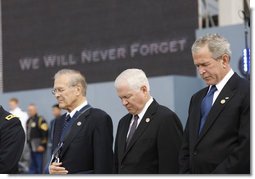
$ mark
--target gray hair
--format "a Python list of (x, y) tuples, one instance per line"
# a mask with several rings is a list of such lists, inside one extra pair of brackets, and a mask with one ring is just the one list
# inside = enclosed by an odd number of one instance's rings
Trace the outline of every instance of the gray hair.
[(137, 90), (141, 88), (139, 87), (146, 86), (148, 90), (149, 92), (150, 90), (149, 82), (148, 80), (145, 73), (141, 69), (137, 69), (133, 68), (134, 69), (128, 69), (124, 71), (116, 78), (115, 83), (115, 88), (116, 88), (124, 81), (126, 81), (131, 88), (135, 90)]
[(226, 54), (230, 57), (229, 58), (231, 57), (230, 43), (223, 37), (218, 34), (208, 34), (206, 35), (201, 37), (196, 40), (193, 44), (191, 49), (192, 51), (192, 53), (196, 53), (198, 50), (206, 45), (208, 45), (208, 48), (211, 53), (213, 58), (216, 59), (225, 54)]
[(64, 75), (68, 75), (71, 76), (69, 83), (70, 86), (74, 86), (78, 84), (81, 84), (83, 93), (86, 97), (87, 84), (85, 76), (82, 75), (79, 71), (71, 69), (63, 69), (61, 70), (60, 70), (55, 74), (54, 79), (55, 79), (60, 76)]

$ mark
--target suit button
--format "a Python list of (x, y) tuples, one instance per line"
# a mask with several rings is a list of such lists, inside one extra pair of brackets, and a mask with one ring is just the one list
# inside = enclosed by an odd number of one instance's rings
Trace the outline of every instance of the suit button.
[(123, 166), (122, 164), (120, 168), (123, 169), (124, 168), (124, 164)]

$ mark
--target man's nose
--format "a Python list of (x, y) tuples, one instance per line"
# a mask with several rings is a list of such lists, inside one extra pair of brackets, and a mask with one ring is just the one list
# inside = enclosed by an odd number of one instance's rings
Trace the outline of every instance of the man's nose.
[(204, 68), (200, 66), (201, 67), (197, 67), (199, 74), (202, 75), (205, 73), (205, 69)]
[(129, 102), (125, 99), (122, 99), (122, 103), (125, 107), (128, 103)]

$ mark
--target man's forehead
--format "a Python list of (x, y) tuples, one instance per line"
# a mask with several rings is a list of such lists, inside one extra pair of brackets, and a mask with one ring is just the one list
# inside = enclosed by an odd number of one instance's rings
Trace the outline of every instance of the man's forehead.
[(134, 91), (130, 86), (128, 83), (122, 83), (124, 84), (119, 84), (117, 88), (117, 91), (122, 92), (127, 92), (132, 93)]
[(117, 88), (130, 88), (130, 86), (127, 80), (122, 80), (118, 82)]
[(201, 61), (207, 61), (211, 59), (212, 57), (212, 53), (210, 51), (206, 50), (201, 50), (197, 51), (197, 52), (192, 54), (194, 61), (198, 60)]
[(60, 75), (56, 77), (54, 81), (56, 83), (67, 83), (69, 81), (70, 77), (67, 75)]

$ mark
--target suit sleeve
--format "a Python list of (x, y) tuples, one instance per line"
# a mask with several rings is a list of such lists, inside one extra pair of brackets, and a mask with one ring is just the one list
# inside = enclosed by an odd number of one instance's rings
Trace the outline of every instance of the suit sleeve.
[(217, 166), (213, 173), (221, 174), (222, 173), (250, 173), (250, 95), (247, 95), (243, 101), (242, 107), (240, 113), (240, 125), (238, 135), (239, 133), (239, 142), (230, 155)]
[(170, 174), (168, 173), (174, 174), (179, 173), (178, 156), (181, 145), (182, 135), (182, 126), (176, 114), (174, 113), (173, 113), (169, 116), (164, 118), (162, 121), (159, 131), (157, 139), (158, 143), (157, 142), (158, 152), (159, 162), (159, 166), (158, 170), (160, 174)]
[[(186, 126), (184, 132), (182, 141), (182, 145), (179, 154), (179, 163), (180, 167), (179, 172), (182, 174), (186, 174), (191, 173), (190, 166), (190, 162), (189, 164), (190, 159), (189, 144), (189, 118), (186, 123)], [(192, 97), (191, 100), (189, 110), (190, 111), (192, 104)]]
[(25, 134), (20, 122), (18, 118), (13, 118), (8, 121), (4, 124), (0, 130), (1, 134), (0, 158), (0, 173), (5, 174), (3, 173), (7, 174), (11, 171), (17, 166), (18, 162), (19, 161), (22, 154), (25, 140)]
[(94, 142), (94, 169), (96, 174), (105, 174), (112, 173), (113, 171), (113, 145), (112, 147), (113, 141), (113, 128), (112, 121), (109, 115), (105, 115), (99, 120), (98, 121), (94, 134), (93, 138)]

